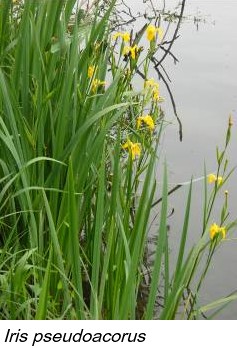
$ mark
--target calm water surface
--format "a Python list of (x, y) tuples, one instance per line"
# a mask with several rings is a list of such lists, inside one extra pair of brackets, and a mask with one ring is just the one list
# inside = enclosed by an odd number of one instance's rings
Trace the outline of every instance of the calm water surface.
[[(162, 145), (163, 156), (167, 159), (169, 170), (169, 181), (175, 183), (188, 181), (192, 175), (197, 178), (203, 175), (204, 159), (206, 163), (208, 172), (214, 172), (216, 167), (215, 152), (216, 145), (223, 145), (229, 113), (233, 113), (234, 121), (233, 134), (229, 157), (232, 166), (237, 164), (236, 152), (237, 148), (237, 34), (236, 26), (237, 18), (237, 0), (187, 0), (185, 11), (186, 20), (183, 21), (180, 31), (180, 37), (176, 42), (172, 51), (180, 61), (175, 66), (172, 59), (166, 59), (164, 65), (172, 81), (171, 85), (179, 114), (183, 125), (184, 139), (180, 144), (178, 136), (178, 127), (173, 114), (172, 107), (164, 86), (161, 91), (166, 100), (163, 106), (166, 116), (172, 123), (167, 129)], [(203, 289), (201, 301), (207, 303), (224, 296), (237, 289), (237, 238), (237, 229), (231, 233), (232, 240), (228, 239), (224, 242), (216, 254)], [(170, 209), (175, 208), (175, 213), (170, 220), (170, 238), (173, 251), (180, 236), (178, 227), (182, 225), (183, 204), (186, 194), (185, 189), (173, 195), (170, 201)], [(200, 232), (202, 201), (202, 183), (196, 183), (194, 191), (189, 242), (189, 246), (194, 243)], [(237, 217), (237, 172), (224, 188), (229, 190), (230, 196), (230, 210), (233, 218)], [(221, 319), (237, 319), (237, 302), (233, 302), (217, 317)], [(143, 11), (145, 6), (142, 1), (129, 1), (135, 11)], [(165, 2), (170, 9), (177, 2), (169, 0)], [(216, 209), (213, 218), (219, 218), (220, 204)], [(194, 16), (201, 19), (197, 26), (193, 21)], [(137, 28), (142, 22), (141, 18), (136, 24)], [(157, 4), (161, 2), (152, 1)]]

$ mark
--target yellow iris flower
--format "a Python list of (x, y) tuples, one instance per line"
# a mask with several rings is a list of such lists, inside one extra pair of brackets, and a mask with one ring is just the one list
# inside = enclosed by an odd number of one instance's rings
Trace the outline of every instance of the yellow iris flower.
[(159, 101), (160, 99), (160, 97), (159, 90), (153, 90), (153, 100), (155, 101)]
[(132, 46), (133, 47), (129, 46), (125, 46), (123, 50), (123, 55), (125, 56), (129, 54), (131, 55), (131, 58), (135, 60), (137, 56), (138, 52), (138, 46), (136, 45)]
[(152, 77), (151, 79), (146, 80), (144, 84), (144, 87), (147, 88), (154, 88), (159, 89), (159, 84), (156, 82), (155, 81)]
[(105, 86), (106, 82), (107, 81), (102, 81), (98, 79), (94, 79), (92, 83), (92, 92), (95, 93), (96, 93), (96, 92), (98, 88), (98, 87), (103, 86)]
[(129, 140), (124, 144), (123, 143), (122, 148), (129, 151), (131, 154), (133, 160), (137, 157), (135, 156), (139, 157), (141, 154), (141, 147), (140, 143), (133, 143), (133, 142)]
[(130, 34), (127, 32), (121, 33), (123, 32), (119, 32), (115, 33), (112, 37), (113, 40), (115, 40), (120, 37), (122, 38), (124, 42), (129, 42), (130, 40)]
[(215, 236), (219, 234), (219, 233), (222, 234), (222, 239), (225, 239), (226, 237), (226, 229), (225, 227), (221, 227), (215, 223), (213, 223), (210, 227), (209, 232), (211, 241), (212, 240), (213, 240)]
[(154, 121), (153, 120), (151, 116), (149, 115), (145, 115), (147, 116), (139, 116), (137, 119), (137, 128), (139, 129), (141, 127), (142, 123), (146, 124), (150, 130), (151, 131), (153, 131), (155, 127)]
[(130, 40), (130, 34), (128, 32), (124, 32), (126, 33), (123, 33), (122, 38), (124, 42), (129, 42)]
[(212, 173), (208, 175), (208, 183), (209, 183), (211, 184), (216, 182), (216, 180), (218, 185), (222, 184), (223, 180), (223, 177), (222, 176), (218, 176), (218, 177), (214, 174)]
[(146, 88), (150, 88), (152, 91), (152, 97), (154, 101), (158, 101), (160, 100), (159, 85), (153, 78), (146, 80), (144, 84), (145, 89)]
[(155, 25), (150, 24), (150, 26), (149, 24), (146, 30), (147, 40), (149, 41), (153, 41), (156, 37), (156, 35), (157, 33), (161, 40), (163, 37), (163, 30), (161, 28), (157, 27), (153, 26)]
[(95, 71), (95, 66), (89, 66), (88, 69), (88, 78), (92, 78)]
[(215, 182), (217, 178), (215, 174), (209, 174), (208, 177), (208, 183), (212, 184), (213, 183)]

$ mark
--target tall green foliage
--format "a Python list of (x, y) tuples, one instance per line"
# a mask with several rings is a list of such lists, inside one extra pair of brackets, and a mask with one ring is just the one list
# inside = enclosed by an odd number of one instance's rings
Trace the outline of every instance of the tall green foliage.
[[(204, 212), (203, 235), (199, 243), (187, 252), (186, 245), (192, 187), (190, 186), (177, 263), (173, 277), (169, 273), (169, 238), (167, 232), (168, 178), (165, 169), (155, 259), (151, 269), (151, 282), (144, 273), (144, 262), (147, 257), (148, 226), (151, 218), (152, 207), (156, 190), (155, 174), (160, 137), (163, 131), (163, 120), (159, 104), (158, 86), (153, 80), (149, 80), (149, 53), (144, 64), (145, 88), (139, 93), (132, 88), (133, 77), (136, 73), (141, 49), (135, 45), (127, 46), (125, 35), (119, 51), (116, 55), (116, 42), (112, 46), (109, 35), (109, 19), (114, 5), (113, 1), (101, 18), (99, 10), (100, 4), (89, 13), (77, 6), (76, 0), (30, 1), (0, 0), (0, 239), (0, 317), (6, 319), (131, 319), (140, 318), (151, 319), (158, 316), (162, 319), (175, 319), (181, 307), (186, 318), (198, 317), (202, 311), (229, 302), (227, 298), (203, 309), (197, 308), (197, 296), (211, 260), (214, 249), (222, 241), (218, 232), (213, 240), (209, 240), (207, 229), (214, 201), (220, 187), (216, 184), (209, 201), (206, 193)], [(193, 279), (200, 260), (207, 250), (211, 250), (199, 283), (190, 295)], [(164, 288), (164, 305), (157, 304), (157, 295)], [(218, 167), (219, 173), (225, 154), (225, 149)], [(136, 37), (136, 45), (140, 44), (141, 35)], [(143, 293), (142, 288), (146, 282), (148, 290)], [(233, 228), (234, 224), (228, 224), (227, 229)], [(226, 205), (224, 215), (228, 214)], [(149, 115), (144, 116), (148, 108)], [(183, 296), (189, 290), (188, 297)]]

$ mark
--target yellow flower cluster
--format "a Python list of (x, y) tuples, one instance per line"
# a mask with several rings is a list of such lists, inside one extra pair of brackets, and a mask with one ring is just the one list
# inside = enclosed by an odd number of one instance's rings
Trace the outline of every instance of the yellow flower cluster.
[(133, 143), (133, 142), (129, 140), (124, 144), (123, 144), (122, 148), (129, 151), (131, 154), (133, 161), (138, 155), (138, 158), (141, 154), (141, 147), (140, 143)]
[(220, 226), (215, 223), (211, 225), (209, 230), (210, 238), (212, 241), (216, 235), (221, 234), (222, 234), (222, 239), (225, 239), (226, 237), (226, 228)]
[(123, 54), (124, 56), (128, 56), (130, 54), (132, 59), (136, 59), (138, 52), (138, 46), (136, 45), (132, 46), (125, 46), (123, 50)]
[(222, 176), (218, 176), (218, 178), (215, 174), (211, 173), (213, 174), (209, 174), (208, 177), (208, 183), (212, 184), (213, 183), (217, 182), (218, 185), (222, 184), (223, 180), (223, 177)]
[(148, 26), (146, 30), (147, 40), (151, 41), (155, 39), (156, 37), (156, 33), (157, 33), (161, 40), (163, 37), (163, 30), (159, 27), (155, 27), (155, 26), (151, 24), (149, 25)]
[(94, 79), (92, 82), (92, 88), (91, 88), (93, 93), (97, 93), (96, 92), (98, 88), (98, 87), (103, 86), (105, 86), (106, 82), (107, 81), (102, 81), (98, 79)]
[(115, 40), (120, 37), (121, 37), (124, 42), (129, 42), (130, 40), (130, 34), (127, 32), (121, 33), (123, 32), (119, 32), (115, 33), (112, 37), (113, 40)]
[(145, 88), (148, 88), (152, 90), (153, 98), (154, 101), (158, 101), (160, 100), (159, 85), (159, 84), (152, 78), (145, 81)]
[(147, 115), (143, 116), (139, 116), (137, 119), (137, 128), (139, 129), (141, 127), (142, 123), (143, 123), (148, 126), (148, 129), (149, 127), (150, 131), (153, 131), (155, 127), (155, 126), (154, 122), (151, 116), (149, 115)]
[(92, 65), (88, 67), (88, 78), (92, 78), (94, 74), (95, 70), (96, 69), (94, 65), (92, 67)]

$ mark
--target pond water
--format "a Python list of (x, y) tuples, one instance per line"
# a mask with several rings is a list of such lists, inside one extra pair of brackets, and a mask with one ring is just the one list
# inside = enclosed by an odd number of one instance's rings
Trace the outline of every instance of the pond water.
[[(169, 181), (173, 183), (186, 182), (193, 176), (198, 177), (203, 176), (204, 159), (207, 167), (207, 172), (215, 172), (216, 166), (215, 150), (217, 145), (221, 147), (224, 142), (229, 113), (233, 115), (234, 123), (232, 140), (229, 153), (230, 167), (237, 164), (236, 152), (237, 148), (237, 63), (237, 33), (236, 29), (237, 13), (237, 0), (188, 0), (184, 12), (185, 19), (182, 23), (179, 33), (180, 37), (175, 43), (172, 52), (180, 61), (175, 65), (172, 58), (165, 59), (164, 65), (171, 79), (170, 85), (176, 103), (178, 114), (182, 121), (183, 129), (183, 141), (179, 142), (178, 127), (167, 92), (161, 83), (162, 95), (166, 98), (163, 107), (166, 119), (172, 120), (172, 124), (167, 127), (162, 144), (162, 152), (168, 163), (169, 175)], [(226, 295), (237, 289), (237, 230), (236, 228), (216, 253), (213, 264), (209, 271), (201, 297), (201, 303), (208, 303)], [(179, 190), (170, 198), (170, 209), (174, 208), (175, 213), (170, 219), (170, 233), (171, 247), (174, 251), (180, 236), (178, 227), (182, 225), (183, 206), (187, 190)], [(192, 229), (188, 242), (191, 246), (200, 233), (202, 202), (202, 193), (203, 183), (195, 183), (192, 210), (191, 223)], [(237, 173), (235, 172), (225, 188), (229, 190), (230, 206), (230, 211), (233, 218), (237, 218), (237, 189), (236, 185)], [(234, 302), (218, 315), (217, 319), (237, 319), (237, 302)], [(133, 0), (128, 2), (134, 11), (144, 11), (145, 4), (141, 1)], [(172, 7), (178, 2), (167, 0), (166, 5), (167, 9)], [(145, 19), (140, 19), (135, 23), (137, 30)], [(215, 209), (216, 219), (219, 215), (220, 205)], [(153, 1), (153, 5), (162, 3), (164, 1)], [(194, 23), (194, 17), (200, 19)], [(172, 34), (172, 24), (170, 30)]]

